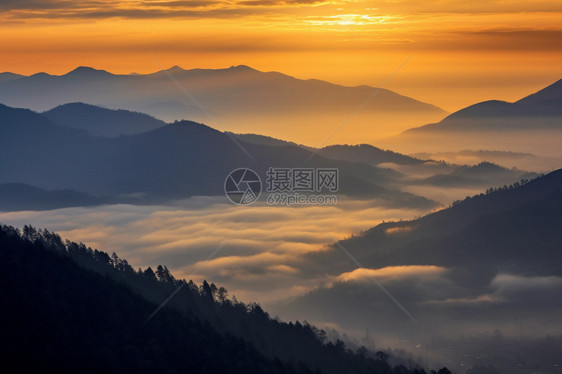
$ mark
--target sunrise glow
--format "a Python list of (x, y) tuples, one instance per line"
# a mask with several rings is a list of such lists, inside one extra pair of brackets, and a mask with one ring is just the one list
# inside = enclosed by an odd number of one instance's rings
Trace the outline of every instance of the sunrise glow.
[(60, 1), (21, 1), (0, 5), (1, 32), (3, 36), (0, 70), (28, 74), (46, 71), (52, 74), (63, 74), (84, 63), (116, 73), (145, 73), (160, 70), (149, 56), (155, 56), (165, 66), (179, 65), (185, 68), (220, 68), (229, 65), (245, 64), (260, 70), (276, 70), (302, 78), (319, 78), (347, 85), (364, 84), (379, 85), (410, 55), (413, 59), (387, 86), (408, 96), (424, 98), (450, 111), (491, 96), (515, 100), (551, 81), (559, 75), (562, 58), (560, 18), (562, 7), (558, 1), (495, 1), (480, 3), (453, 1), (434, 3), (403, 1), (207, 1), (93, 1), (83, 4)]

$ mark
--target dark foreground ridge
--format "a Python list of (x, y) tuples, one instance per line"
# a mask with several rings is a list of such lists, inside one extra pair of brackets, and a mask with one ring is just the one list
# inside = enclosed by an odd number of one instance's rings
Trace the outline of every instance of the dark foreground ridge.
[[(116, 372), (265, 373), (426, 373), (422, 368), (391, 367), (384, 352), (372, 353), (363, 349), (353, 352), (341, 342), (325, 342), (325, 333), (306, 323), (284, 323), (273, 319), (256, 303), (247, 305), (229, 298), (226, 290), (204, 282), (201, 288), (190, 282), (176, 280), (165, 267), (159, 266), (155, 273), (151, 268), (135, 271), (124, 259), (72, 242), (64, 242), (54, 233), (25, 226), (22, 232), (14, 227), (2, 225), (0, 229), (0, 299), (3, 306), (0, 310), (3, 337), (0, 349), (0, 358), (5, 364), (22, 372)], [(169, 305), (147, 322), (147, 317), (181, 284), (185, 285)], [(440, 369), (439, 374), (449, 373), (448, 369)]]

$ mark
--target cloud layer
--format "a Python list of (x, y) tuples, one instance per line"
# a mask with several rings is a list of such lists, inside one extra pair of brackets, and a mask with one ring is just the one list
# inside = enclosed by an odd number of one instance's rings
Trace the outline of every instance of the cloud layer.
[[(115, 251), (135, 266), (167, 265), (177, 277), (190, 277), (197, 281), (210, 280), (229, 288), (241, 299), (265, 302), (300, 294), (332, 279), (319, 264), (310, 264), (307, 254), (325, 250), (333, 238), (342, 239), (389, 219), (404, 219), (419, 215), (420, 211), (382, 208), (376, 201), (362, 201), (342, 200), (338, 206), (308, 207), (235, 206), (224, 203), (224, 198), (198, 197), (179, 202), (177, 207), (116, 205), (91, 208), (72, 208), (41, 212), (22, 212), (0, 213), (0, 221), (19, 226), (30, 224), (59, 232), (61, 236), (109, 252)], [(315, 221), (316, 219), (329, 233), (324, 232)], [(346, 257), (342, 254), (341, 261), (347, 261)]]
[(375, 9), (369, 1), (329, 0), (236, 0), (232, 1), (218, 0), (173, 0), (169, 1), (151, 0), (140, 1), (130, 0), (111, 1), (107, 0), (72, 1), (64, 0), (5, 0), (0, 5), (0, 9), (9, 12), (13, 12), (13, 17), (32, 18), (50, 18), (67, 17), (90, 18), (108, 18), (112, 17), (133, 18), (214, 17), (224, 17), (255, 13), (267, 13), (274, 9), (281, 14), (284, 9), (292, 9), (300, 7), (315, 7), (326, 5), (351, 9), (373, 11), (397, 14), (443, 13), (464, 14), (539, 12), (562, 12), (562, 7), (558, 1), (490, 1), (485, 3), (460, 1), (456, 0), (429, 2), (405, 1), (382, 1), (377, 3)]

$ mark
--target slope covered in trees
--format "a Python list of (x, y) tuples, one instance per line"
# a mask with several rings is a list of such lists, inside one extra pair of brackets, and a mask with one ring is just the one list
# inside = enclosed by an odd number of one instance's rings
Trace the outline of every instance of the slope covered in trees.
[[(256, 303), (247, 305), (227, 297), (227, 290), (205, 282), (200, 288), (192, 282), (176, 280), (165, 267), (135, 271), (125, 259), (72, 242), (64, 242), (54, 233), (25, 226), (23, 232), (10, 226), (0, 226), (0, 298), (4, 307), (0, 309), (3, 335), (0, 352), (4, 364), (14, 363), (21, 371), (100, 372), (168, 372), (219, 373), (426, 373), (421, 368), (390, 367), (385, 353), (371, 353), (363, 349), (353, 353), (341, 342), (324, 342), (324, 332), (306, 323), (284, 323), (273, 319)], [(169, 304), (153, 315), (158, 306), (175, 290), (179, 290)]]

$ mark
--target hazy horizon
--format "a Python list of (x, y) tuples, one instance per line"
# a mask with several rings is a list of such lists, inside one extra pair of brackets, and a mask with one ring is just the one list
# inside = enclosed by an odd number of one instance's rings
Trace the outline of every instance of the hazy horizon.
[(562, 2), (551, 0), (492, 0), (488, 2), (385, 0), (99, 0), (10, 0), (0, 2), (0, 33), (3, 37), (0, 65), (0, 286), (0, 320), (6, 321), (0, 351), (8, 366), (24, 372), (158, 372), (298, 374), (562, 374), (562, 335)]
[[(237, 66), (248, 66), (261, 72), (271, 72), (285, 74), (300, 80), (319, 80), (346, 87), (356, 87), (365, 85), (377, 88), (382, 86), (398, 93), (436, 106), (450, 113), (454, 112), (479, 102), (490, 100), (500, 100), (510, 102), (516, 101), (557, 81), (562, 78), (561, 72), (555, 70), (547, 77), (530, 78), (526, 75), (521, 74), (520, 78), (524, 78), (522, 83), (517, 83), (516, 87), (509, 85), (503, 90), (492, 90), (488, 87), (472, 87), (475, 83), (460, 85), (456, 82), (449, 86), (442, 86), (438, 88), (439, 96), (434, 90), (436, 86), (429, 84), (412, 89), (412, 83), (397, 85), (395, 80), (399, 80), (403, 72), (387, 82), (387, 77), (378, 81), (371, 80), (366, 76), (359, 75), (353, 79), (340, 79), (336, 76), (330, 75), (324, 75), (315, 70), (307, 75), (302, 75), (287, 69), (285, 64), (274, 67), (254, 65), (247, 61), (237, 61), (208, 65), (204, 64), (198, 65), (185, 62), (180, 59), (163, 63), (159, 61), (153, 65), (140, 70), (132, 68), (127, 70), (101, 64), (92, 64), (84, 60), (62, 68), (22, 70), (20, 66), (16, 66), (12, 69), (6, 67), (0, 73), (10, 73), (29, 76), (41, 73), (45, 73), (56, 76), (61, 76), (69, 73), (80, 67), (87, 67), (108, 72), (117, 75), (148, 75), (177, 67), (186, 70), (223, 70)], [(486, 81), (483, 75), (476, 77), (478, 81)], [(415, 56), (405, 56), (403, 63)], [(462, 94), (456, 94), (454, 90), (462, 90)], [(459, 101), (451, 105), (451, 100), (455, 99)], [(466, 94), (470, 91), (475, 91), (471, 96)], [(397, 64), (396, 71), (401, 65)], [(389, 70), (388, 75), (394, 72)]]

